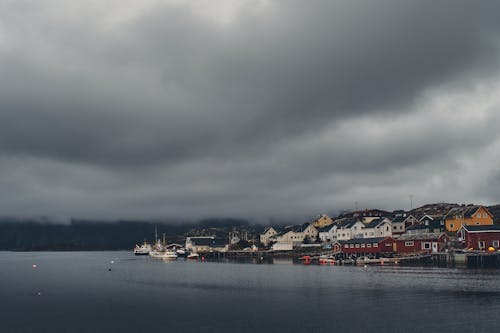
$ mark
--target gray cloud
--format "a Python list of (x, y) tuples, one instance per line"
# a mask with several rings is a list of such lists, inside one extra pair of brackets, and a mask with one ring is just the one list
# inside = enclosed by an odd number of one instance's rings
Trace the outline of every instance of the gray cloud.
[[(149, 3), (139, 10), (133, 2), (112, 3), (113, 8), (103, 9), (101, 5), (73, 5), (55, 1), (2, 1), (0, 15), (0, 178), (2, 186), (0, 209), (8, 213), (23, 212), (62, 215), (97, 216), (179, 216), (230, 215), (262, 217), (308, 215), (320, 210), (343, 209), (355, 200), (394, 209), (405, 201), (399, 198), (415, 191), (432, 200), (461, 200), (450, 187), (453, 178), (465, 170), (463, 159), (471, 161), (499, 139), (494, 126), (498, 121), (498, 101), (494, 87), (498, 82), (499, 38), (500, 28), (496, 15), (500, 6), (493, 1), (478, 5), (465, 1), (318, 2), (310, 5), (299, 1), (242, 2), (228, 22), (218, 22), (191, 3)], [(484, 199), (476, 190), (464, 195), (464, 200)]]

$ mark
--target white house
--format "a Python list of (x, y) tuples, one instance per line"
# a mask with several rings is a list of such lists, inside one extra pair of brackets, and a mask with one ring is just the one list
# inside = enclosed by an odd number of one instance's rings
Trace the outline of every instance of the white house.
[(319, 229), (318, 230), (318, 235), (322, 243), (332, 243), (336, 241), (337, 237), (336, 231), (338, 227), (336, 224), (332, 224)]
[(381, 217), (381, 218), (374, 220), (367, 224), (363, 230), (363, 238), (392, 237), (392, 224), (391, 220), (387, 218)]
[(286, 227), (284, 231), (276, 235), (271, 239), (277, 242), (282, 242), (286, 243), (290, 242), (294, 244), (294, 246), (298, 246), (302, 243), (307, 239), (314, 242), (318, 236), (318, 230), (310, 223), (304, 223), (303, 225)]
[[(348, 218), (338, 220), (334, 222), (337, 226), (337, 227), (335, 231), (336, 235), (335, 237), (337, 241), (342, 241), (349, 240), (353, 238), (353, 231), (357, 233), (358, 233), (360, 229), (364, 226), (362, 222), (360, 220)], [(355, 225), (356, 229), (352, 229)]]
[(272, 238), (279, 233), (272, 227), (269, 227), (264, 230), (264, 231), (260, 236), (260, 242), (265, 246), (269, 246), (270, 243)]

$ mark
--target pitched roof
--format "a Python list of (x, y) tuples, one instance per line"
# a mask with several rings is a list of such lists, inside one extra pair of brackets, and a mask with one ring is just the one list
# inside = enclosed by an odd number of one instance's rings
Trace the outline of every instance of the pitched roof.
[(405, 216), (399, 215), (397, 216), (395, 216), (392, 220), (393, 223), (398, 223), (405, 222), (403, 221), (407, 218)]
[(419, 224), (417, 225), (413, 225), (406, 228), (407, 231), (414, 230), (429, 229), (430, 226), (428, 225), (423, 224)]
[(390, 237), (379, 237), (375, 238), (361, 238), (348, 240), (343, 244), (361, 244), (374, 243), (378, 243)]
[(271, 226), (272, 227), (266, 227), (263, 232), (262, 234), (265, 234), (272, 229), (276, 232), (277, 230)]
[(296, 233), (300, 233), (305, 231), (310, 225), (314, 228), (311, 223), (306, 222), (301, 225), (294, 225), (286, 226), (282, 232), (280, 232), (280, 234), (284, 234), (288, 232), (292, 231)]
[(469, 232), (500, 232), (500, 225), (477, 225), (471, 226), (467, 225), (463, 225), (462, 228)]
[(437, 239), (446, 234), (442, 233), (421, 233), (419, 234), (404, 234), (397, 238), (398, 241), (403, 240), (403, 241), (410, 240), (426, 240)]
[(333, 226), (334, 225), (329, 225), (325, 226), (321, 228), (317, 228), (318, 232), (329, 232), (331, 228), (332, 230)]
[(335, 224), (339, 227), (348, 228), (352, 227), (355, 223), (359, 221), (360, 223), (360, 220), (352, 218), (344, 218), (337, 220), (333, 223)]
[(445, 218), (447, 219), (451, 219), (455, 218), (456, 215), (462, 216), (465, 218), (471, 218), (479, 208), (483, 207), (487, 213), (491, 215), (491, 214), (486, 207), (478, 205), (467, 205), (469, 206), (464, 206), (453, 208), (449, 211)]
[(385, 222), (385, 218), (382, 217), (374, 220), (373, 220), (364, 226), (367, 228), (374, 228)]

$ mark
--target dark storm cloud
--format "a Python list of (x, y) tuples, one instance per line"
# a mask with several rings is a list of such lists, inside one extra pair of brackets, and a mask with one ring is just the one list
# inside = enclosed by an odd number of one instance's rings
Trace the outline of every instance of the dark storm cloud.
[[(178, 215), (189, 209), (195, 214), (274, 214), (320, 209), (329, 190), (342, 187), (344, 194), (356, 189), (348, 185), (361, 177), (367, 185), (391, 172), (414, 168), (414, 172), (398, 180), (408, 185), (419, 179), (428, 166), (458, 168), (456, 158), (498, 139), (492, 126), (498, 119), (492, 111), (474, 123), (462, 118), (465, 111), (439, 116), (421, 106), (436, 107), (436, 103), (420, 100), (455, 88), (468, 94), (478, 82), (497, 79), (499, 28), (497, 17), (500, 7), (496, 2), (473, 3), (466, 1), (305, 2), (295, 1), (244, 2), (227, 22), (203, 14), (203, 3), (151, 3), (119, 15), (127, 7), (138, 6), (132, 2), (111, 3), (109, 10), (99, 5), (70, 5), (55, 1), (2, 1), (0, 15), (0, 155), (5, 166), (0, 169), (0, 184), (6, 184), (18, 195), (15, 199), (4, 193), (9, 210), (49, 211), (55, 214), (82, 214), (95, 209), (105, 216), (125, 213)], [(352, 200), (336, 196), (328, 198), (344, 204)], [(25, 168), (13, 174), (11, 169), (25, 164)], [(35, 185), (54, 190), (33, 191)]]

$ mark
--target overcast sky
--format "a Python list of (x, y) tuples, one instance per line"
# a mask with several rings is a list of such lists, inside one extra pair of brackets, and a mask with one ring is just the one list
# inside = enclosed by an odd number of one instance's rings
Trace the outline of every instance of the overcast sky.
[(213, 1), (95, 0), (77, 1), (53, 0), (0, 0), (0, 215), (41, 215), (89, 218), (194, 218), (217, 216), (256, 218), (302, 219), (319, 213), (358, 208), (410, 209), (409, 194), (413, 194), (415, 206), (431, 202), (500, 203), (500, 1), (383, 1), (221, 0)]

